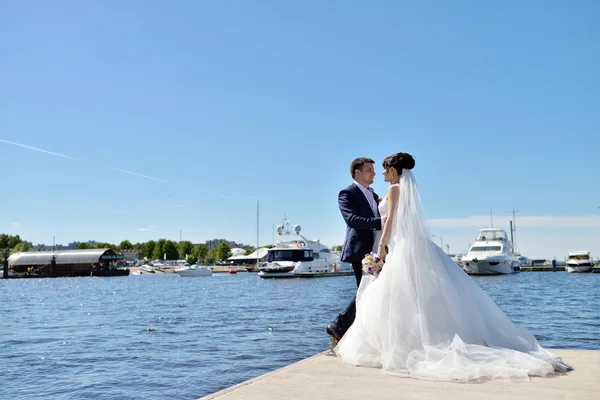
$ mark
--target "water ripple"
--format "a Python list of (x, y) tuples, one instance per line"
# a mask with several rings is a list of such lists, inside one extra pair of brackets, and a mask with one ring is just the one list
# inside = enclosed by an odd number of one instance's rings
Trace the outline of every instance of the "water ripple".
[[(209, 278), (182, 279), (177, 276), (134, 276), (110, 279), (77, 278), (12, 280), (0, 281), (0, 378), (4, 398), (103, 399), (194, 399), (300, 360), (326, 349), (327, 343), (324, 327), (346, 304), (354, 292), (354, 277), (295, 280), (261, 280), (254, 274), (241, 273), (236, 275), (223, 274)], [(557, 273), (523, 273), (509, 276), (473, 278), (515, 322), (532, 331), (543, 346), (550, 348), (600, 349), (600, 290), (600, 274), (575, 274)]]

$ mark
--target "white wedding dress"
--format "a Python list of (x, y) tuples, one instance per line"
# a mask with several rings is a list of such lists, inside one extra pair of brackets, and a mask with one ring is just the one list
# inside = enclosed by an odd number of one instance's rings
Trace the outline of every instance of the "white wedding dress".
[[(357, 295), (356, 320), (335, 348), (335, 352), (343, 361), (354, 365), (380, 368), (385, 372), (414, 378), (468, 382), (478, 382), (494, 379), (529, 381), (529, 376), (545, 376), (556, 371), (568, 371), (570, 367), (540, 346), (532, 333), (513, 324), (488, 295), (439, 248), (430, 240), (420, 217), (420, 200), (416, 183), (411, 172), (403, 169), (400, 184), (400, 196), (392, 234), (388, 243), (389, 252), (383, 269), (378, 278), (363, 276)], [(380, 215), (387, 214), (387, 198), (380, 203)]]

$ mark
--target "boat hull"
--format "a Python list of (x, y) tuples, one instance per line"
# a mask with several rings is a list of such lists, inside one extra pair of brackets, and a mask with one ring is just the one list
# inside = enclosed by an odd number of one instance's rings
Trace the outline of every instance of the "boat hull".
[(212, 276), (212, 272), (213, 271), (208, 268), (199, 268), (195, 269), (186, 269), (174, 271), (180, 276), (183, 277), (195, 277)]
[(259, 277), (266, 279), (274, 279), (307, 278), (335, 277), (338, 276), (347, 276), (354, 275), (353, 271), (324, 272), (266, 272), (262, 271), (258, 273)]
[(593, 268), (592, 264), (588, 265), (573, 265), (567, 264), (566, 268), (567, 272), (572, 273), (585, 273), (592, 272)]
[(491, 275), (512, 274), (520, 272), (520, 263), (508, 260), (499, 261), (477, 260), (478, 261), (470, 260), (463, 260), (462, 265), (465, 272), (470, 275)]

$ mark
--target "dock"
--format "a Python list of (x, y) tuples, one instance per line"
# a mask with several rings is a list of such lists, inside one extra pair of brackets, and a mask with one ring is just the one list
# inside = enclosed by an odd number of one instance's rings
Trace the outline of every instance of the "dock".
[(354, 271), (338, 271), (336, 272), (312, 272), (288, 273), (274, 274), (258, 275), (264, 279), (286, 279), (309, 278), (323, 278), (327, 277), (350, 276), (354, 276)]
[[(563, 266), (557, 266), (554, 268), (550, 265), (541, 265), (539, 266), (527, 266), (521, 267), (521, 272), (552, 272), (565, 271), (567, 267)], [(592, 269), (591, 273), (600, 273), (600, 266), (596, 266)]]
[(201, 398), (200, 400), (257, 400), (261, 399), (280, 400), (308, 399), (306, 400), (367, 399), (385, 400), (390, 399), (459, 399), (463, 400), (526, 399), (580, 399), (595, 400), (600, 399), (600, 351), (548, 349), (554, 354), (561, 356), (563, 360), (574, 368), (570, 373), (546, 377), (533, 377), (531, 382), (490, 381), (483, 383), (461, 383), (419, 380), (383, 374), (379, 369), (359, 367), (346, 364), (336, 357), (324, 352), (288, 366)]
[(521, 268), (521, 272), (552, 272), (565, 271), (567, 267), (563, 266), (558, 266), (554, 268), (550, 265), (551, 266), (545, 265), (541, 265), (543, 266), (522, 266)]

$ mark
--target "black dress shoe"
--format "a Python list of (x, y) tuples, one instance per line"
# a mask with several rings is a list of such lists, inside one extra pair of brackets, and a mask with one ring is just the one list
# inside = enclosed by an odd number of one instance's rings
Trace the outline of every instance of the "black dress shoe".
[(342, 337), (331, 325), (328, 325), (326, 329), (326, 333), (331, 336), (338, 341), (340, 341)]

